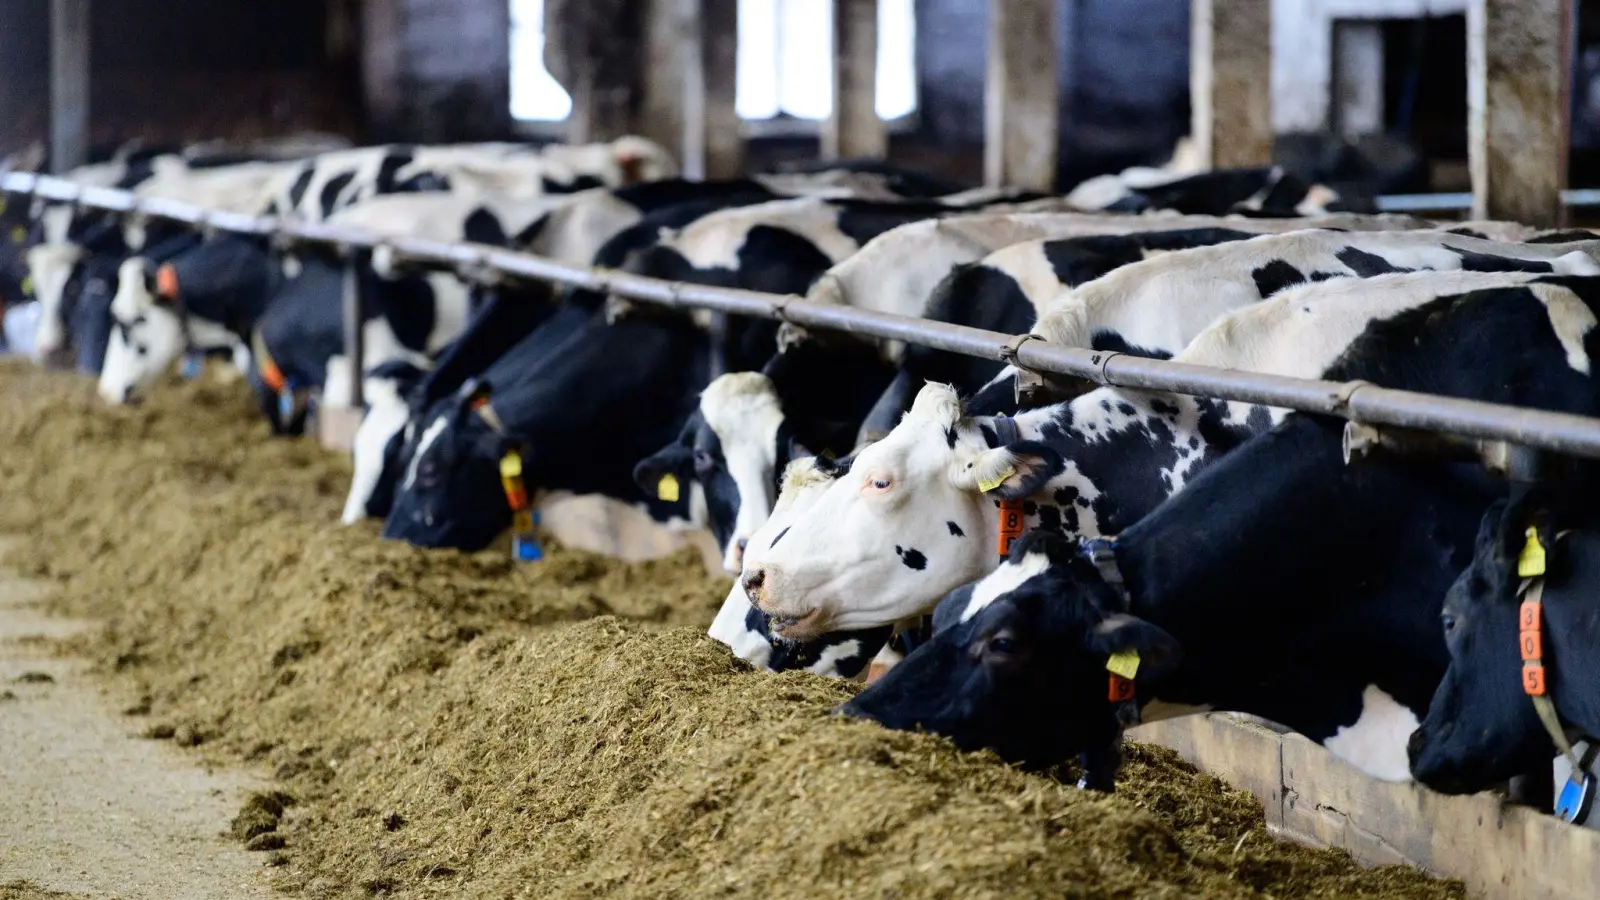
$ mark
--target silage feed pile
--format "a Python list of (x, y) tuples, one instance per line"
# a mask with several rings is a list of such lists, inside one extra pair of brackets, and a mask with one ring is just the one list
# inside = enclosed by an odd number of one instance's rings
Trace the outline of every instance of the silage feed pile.
[(376, 528), (337, 526), (349, 463), (308, 440), (270, 440), (242, 387), (209, 381), (171, 385), (143, 408), (107, 409), (79, 379), (9, 363), (0, 366), (0, 532), (23, 539), (10, 564), (61, 583), (58, 612), (102, 620), (104, 628), (76, 644), (129, 700), (130, 730), (178, 742), (215, 761), (248, 765), (274, 776), (281, 792), (250, 799), (234, 824), (235, 837), (262, 851), (280, 887), (309, 896), (512, 897), (930, 897), (1462, 897), (1459, 886), (1402, 869), (1361, 870), (1342, 854), (1272, 841), (1252, 800), (1157, 749), (1135, 747), (1117, 796), (1082, 793), (1065, 780), (1006, 767), (987, 754), (960, 754), (944, 741), (829, 716), (852, 687), (810, 675), (753, 673), (702, 634), (725, 590), (690, 555), (635, 566), (550, 547), (546, 562), (514, 566), (504, 553), (428, 552), (377, 539)]

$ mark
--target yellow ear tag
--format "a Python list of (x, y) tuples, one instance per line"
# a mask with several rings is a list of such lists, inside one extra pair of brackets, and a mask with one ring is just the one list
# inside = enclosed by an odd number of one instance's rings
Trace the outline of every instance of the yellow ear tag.
[(523, 468), (521, 455), (517, 453), (509, 453), (500, 460), (500, 470), (503, 478), (510, 479), (520, 478), (523, 473)]
[(677, 502), (680, 498), (680, 489), (679, 482), (673, 474), (664, 474), (658, 482), (658, 499), (665, 502)]
[(11, 242), (15, 244), (20, 244), (24, 243), (27, 237), (27, 230), (21, 226), (14, 226), (11, 232)]
[(20, 287), (22, 293), (26, 296), (34, 296), (34, 288), (32, 275), (23, 277)]
[(996, 474), (992, 479), (980, 480), (978, 484), (980, 491), (986, 493), (994, 490), (1016, 473), (1014, 468), (1008, 466), (1001, 472)]
[(1544, 575), (1546, 571), (1546, 552), (1538, 537), (1536, 528), (1530, 526), (1526, 531), (1527, 540), (1518, 561), (1517, 572), (1519, 577), (1530, 578)]
[(1110, 655), (1106, 667), (1107, 671), (1130, 680), (1134, 679), (1139, 668), (1141, 660), (1137, 651), (1124, 651)]

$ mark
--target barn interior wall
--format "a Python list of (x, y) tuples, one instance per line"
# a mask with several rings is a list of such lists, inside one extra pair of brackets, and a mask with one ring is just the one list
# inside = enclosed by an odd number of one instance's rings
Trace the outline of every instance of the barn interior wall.
[[(1188, 63), (1189, 3), (1185, 0), (1057, 0), (1058, 77), (1062, 90), (1060, 182), (1069, 184), (1095, 173), (1135, 164), (1163, 161), (1188, 128)], [(916, 49), (920, 111), (919, 141), (897, 142), (897, 146), (928, 143), (965, 161), (971, 170), (955, 173), (974, 178), (981, 170), (985, 65), (987, 4), (970, 0), (918, 0)]]
[(363, 54), (370, 133), (376, 139), (400, 139), (431, 142), (504, 139), (513, 132), (510, 110), (510, 10), (508, 0), (364, 0)]
[[(330, 9), (354, 9), (347, 0), (237, 0), (197, 3), (186, 0), (94, 0), (91, 15), (91, 144), (103, 148), (137, 137), (156, 145), (225, 136), (244, 138), (311, 130), (358, 135), (361, 121), (360, 97), (354, 86), (353, 30), (344, 46), (329, 40)], [(5, 0), (0, 3), (0, 147), (16, 147), (44, 138), (48, 130), (49, 0)]]

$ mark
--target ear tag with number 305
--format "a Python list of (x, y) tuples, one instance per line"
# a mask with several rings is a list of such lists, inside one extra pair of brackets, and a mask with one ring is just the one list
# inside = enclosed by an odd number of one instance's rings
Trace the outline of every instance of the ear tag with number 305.
[(677, 502), (680, 498), (680, 489), (679, 482), (673, 474), (663, 474), (660, 479), (657, 487), (658, 499), (664, 502)]
[(1540, 541), (1535, 527), (1530, 526), (1526, 531), (1526, 542), (1518, 560), (1517, 571), (1518, 576), (1522, 578), (1530, 578), (1542, 576), (1546, 571), (1546, 552)]

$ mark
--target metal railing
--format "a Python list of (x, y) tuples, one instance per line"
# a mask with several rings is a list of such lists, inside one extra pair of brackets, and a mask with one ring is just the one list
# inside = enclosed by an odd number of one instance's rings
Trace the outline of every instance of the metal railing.
[[(1010, 362), (1026, 370), (1088, 380), (1098, 384), (1165, 391), (1274, 406), (1338, 417), (1363, 424), (1437, 433), (1600, 459), (1600, 419), (1588, 417), (1380, 387), (1364, 382), (1336, 382), (1209, 367), (1071, 347), (959, 325), (751, 291), (663, 281), (612, 270), (571, 265), (525, 253), (469, 243), (382, 235), (368, 230), (209, 210), (190, 204), (138, 197), (128, 191), (80, 186), (65, 180), (23, 173), (0, 174), (0, 191), (44, 198), (131, 216), (165, 219), (207, 230), (269, 236), (291, 243), (323, 243), (345, 251), (385, 247), (399, 260), (448, 267), (473, 280), (492, 275), (554, 282), (673, 308), (707, 310), (786, 322), (801, 326), (911, 343), (970, 356)], [(359, 342), (351, 348), (353, 371), (361, 371)]]

